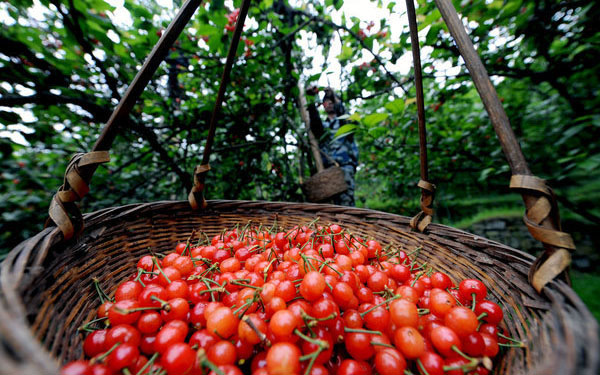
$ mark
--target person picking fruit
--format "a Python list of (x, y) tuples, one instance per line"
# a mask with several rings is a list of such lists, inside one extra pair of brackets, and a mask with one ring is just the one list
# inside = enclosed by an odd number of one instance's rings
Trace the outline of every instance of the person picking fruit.
[[(347, 190), (334, 196), (332, 199), (334, 204), (346, 206), (355, 206), (354, 192), (355, 188), (355, 175), (359, 157), (358, 147), (355, 141), (352, 133), (347, 133), (339, 137), (334, 137), (338, 130), (347, 122), (341, 117), (345, 114), (345, 109), (339, 97), (329, 87), (324, 90), (325, 94), (322, 101), (327, 117), (322, 121), (314, 103), (308, 104), (308, 110), (310, 118), (310, 126), (312, 131), (319, 141), (319, 148), (325, 168), (333, 166), (337, 163), (344, 172), (344, 178), (348, 186)], [(310, 95), (317, 95), (319, 89), (313, 86), (308, 88), (306, 92)]]

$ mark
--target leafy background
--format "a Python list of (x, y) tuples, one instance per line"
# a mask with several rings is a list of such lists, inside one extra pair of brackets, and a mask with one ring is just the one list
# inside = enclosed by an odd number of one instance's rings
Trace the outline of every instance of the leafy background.
[[(209, 198), (304, 201), (299, 182), (315, 172), (297, 107), (298, 83), (323, 85), (331, 57), (339, 62), (340, 92), (354, 122), (343, 130), (353, 132), (361, 150), (356, 193), (358, 206), (408, 215), (418, 212), (419, 161), (413, 78), (410, 66), (408, 26), (393, 34), (393, 17), (404, 17), (404, 4), (387, 1), (371, 1), (371, 5), (392, 14), (371, 24), (354, 17), (336, 16), (344, 3), (340, 0), (265, 0), (253, 2), (219, 122), (206, 190)], [(131, 16), (131, 24), (118, 23), (115, 6), (101, 0), (17, 0), (0, 4), (0, 171), (0, 254), (5, 255), (12, 247), (41, 230), (51, 197), (61, 183), (70, 155), (90, 149), (113, 109), (181, 3), (175, 0), (173, 8), (148, 0), (126, 0), (122, 3)], [(592, 0), (462, 0), (454, 2), (494, 83), (532, 170), (537, 176), (547, 179), (557, 194), (565, 228), (574, 235), (578, 248), (573, 275), (575, 287), (599, 318), (597, 295), (600, 283), (597, 248), (600, 219), (600, 100), (598, 95), (600, 74), (600, 4)], [(80, 203), (83, 213), (106, 207), (162, 199), (184, 199), (191, 185), (193, 168), (199, 161), (227, 50), (231, 39), (232, 11), (241, 4), (213, 0), (203, 3), (154, 76), (113, 145), (110, 162), (95, 173), (90, 194)], [(507, 189), (510, 172), (490, 123), (457, 50), (433, 2), (416, 1), (423, 59), (430, 177), (437, 186), (435, 221), (467, 229), (476, 223), (495, 218), (515, 218), (524, 214), (520, 197)], [(322, 64), (325, 74), (307, 74), (314, 63)], [(307, 53), (303, 40), (309, 40), (314, 54)], [(333, 44), (340, 43), (339, 52), (333, 52)]]

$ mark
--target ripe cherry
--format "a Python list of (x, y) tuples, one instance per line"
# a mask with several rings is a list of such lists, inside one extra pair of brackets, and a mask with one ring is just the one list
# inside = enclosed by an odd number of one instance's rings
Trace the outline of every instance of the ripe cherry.
[(186, 374), (191, 370), (195, 362), (196, 353), (187, 343), (175, 343), (167, 348), (162, 355), (160, 363), (165, 370), (170, 374)]
[(300, 362), (299, 358), (301, 353), (297, 346), (293, 344), (285, 342), (275, 343), (268, 351), (266, 358), (266, 365), (269, 375), (287, 375), (298, 374), (300, 370)]
[(389, 375), (404, 374), (404, 370), (406, 369), (406, 361), (402, 355), (399, 351), (393, 348), (384, 348), (376, 353), (374, 363), (375, 368), (380, 375)]

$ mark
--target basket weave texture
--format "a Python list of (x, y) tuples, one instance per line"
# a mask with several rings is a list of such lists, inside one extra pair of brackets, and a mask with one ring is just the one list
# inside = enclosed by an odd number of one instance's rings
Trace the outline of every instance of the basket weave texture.
[(151, 249), (155, 252), (171, 252), (177, 242), (185, 240), (193, 230), (201, 230), (210, 236), (220, 233), (222, 229), (252, 223), (270, 226), (274, 224), (286, 229), (320, 218), (320, 223), (338, 223), (357, 235), (376, 238), (383, 244), (411, 250), (422, 246), (417, 258), (456, 280), (472, 277), (482, 280), (489, 290), (489, 298), (504, 306), (506, 326), (512, 336), (526, 343), (526, 348), (511, 348), (495, 367), (494, 374), (518, 374), (595, 375), (598, 367), (599, 348), (597, 322), (573, 290), (562, 281), (554, 281), (545, 288), (545, 296), (539, 296), (527, 281), (527, 274), (534, 258), (529, 254), (460, 230), (431, 223), (426, 234), (411, 231), (407, 217), (370, 210), (319, 204), (209, 200), (208, 210), (192, 211), (187, 202), (166, 201), (109, 208), (85, 215), (86, 229), (77, 239), (64, 244), (57, 228), (48, 228), (16, 247), (2, 264), (0, 274), (0, 330), (2, 342), (0, 346), (0, 374), (58, 374), (59, 364), (82, 357), (82, 334), (76, 330), (79, 326), (93, 319), (99, 303), (92, 281), (95, 276), (104, 290), (113, 292), (117, 284), (134, 273), (137, 260)]

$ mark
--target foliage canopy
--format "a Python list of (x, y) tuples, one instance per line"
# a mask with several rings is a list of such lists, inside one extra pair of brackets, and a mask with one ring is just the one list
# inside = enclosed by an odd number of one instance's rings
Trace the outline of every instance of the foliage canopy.
[[(337, 17), (343, 0), (264, 0), (253, 2), (218, 127), (207, 185), (208, 198), (303, 201), (299, 181), (314, 172), (304, 128), (297, 109), (298, 79), (305, 85), (318, 82), (320, 75), (306, 77), (301, 73), (313, 63), (298, 41), (307, 34), (313, 49), (328, 57), (339, 40), (341, 94), (354, 122), (342, 131), (354, 132), (361, 152), (357, 184), (358, 205), (409, 215), (416, 213), (419, 193), (415, 183), (419, 180), (418, 140), (412, 71), (402, 76), (395, 67), (409, 63), (410, 42), (406, 25), (398, 36), (392, 33), (392, 17), (370, 24), (354, 17)], [(0, 249), (6, 250), (40, 230), (52, 195), (60, 185), (71, 154), (88, 151), (114, 108), (176, 11), (149, 0), (124, 0), (132, 24), (116, 22), (115, 7), (102, 0), (19, 0), (1, 4), (0, 65)], [(600, 4), (591, 0), (461, 0), (454, 1), (492, 78), (534, 173), (559, 190), (590, 184), (600, 166), (600, 32), (596, 24), (600, 16)], [(90, 193), (82, 202), (83, 213), (109, 206), (164, 199), (184, 199), (191, 185), (193, 168), (199, 161), (231, 36), (231, 9), (221, 0), (205, 1), (154, 76), (113, 146), (111, 162), (97, 170)], [(439, 186), (438, 199), (451, 200), (507, 191), (510, 173), (487, 116), (444, 23), (433, 2), (416, 1), (425, 75), (430, 177)], [(404, 14), (404, 3), (378, 0), (370, 3), (395, 15)], [(593, 194), (582, 197), (562, 197), (573, 206), (595, 198)], [(590, 220), (598, 220), (597, 205), (584, 215)]]

